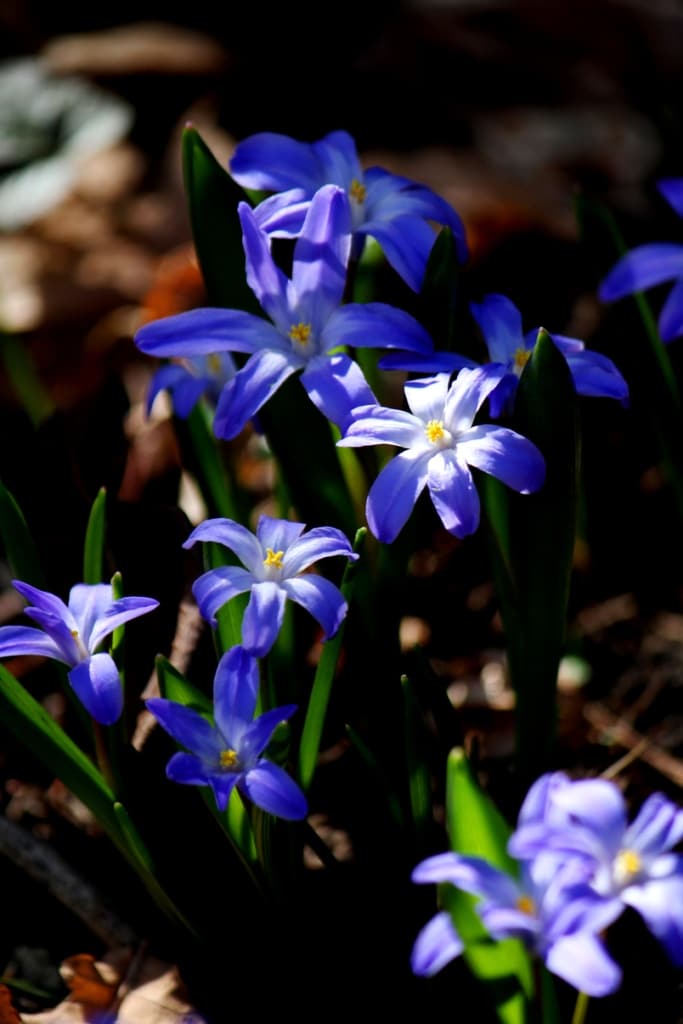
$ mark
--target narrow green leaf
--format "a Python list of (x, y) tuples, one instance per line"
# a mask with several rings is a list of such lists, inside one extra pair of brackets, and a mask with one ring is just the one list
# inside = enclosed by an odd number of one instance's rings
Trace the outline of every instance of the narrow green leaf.
[(218, 516), (243, 521), (247, 514), (245, 498), (227, 469), (221, 447), (222, 443), (213, 432), (213, 412), (203, 399), (193, 409), (187, 419), (185, 427), (190, 440), (196, 477), (210, 517)]
[(93, 585), (101, 583), (103, 578), (103, 563), (106, 522), (106, 487), (101, 487), (92, 505), (86, 529), (83, 562), (83, 582)]
[(418, 317), (433, 339), (435, 348), (439, 350), (452, 351), (457, 348), (455, 334), (455, 319), (458, 289), (458, 279), (459, 267), (454, 237), (450, 228), (444, 227), (437, 235), (429, 257), (419, 298)]
[[(451, 886), (445, 885), (440, 888), (440, 895), (466, 945), (464, 955), (474, 975), (484, 983), (485, 990), (493, 1001), (499, 1018), (503, 1024), (524, 1024), (534, 992), (533, 970), (530, 957), (518, 940), (491, 941), (474, 910), (475, 898)], [(456, 747), (449, 755), (447, 766), (446, 815), (451, 847), (457, 853), (478, 856), (514, 876), (518, 866), (506, 851), (511, 828), (490, 799), (480, 788), (473, 775), (464, 751)]]
[[(317, 762), (324, 723), (344, 634), (345, 619), (336, 634), (324, 644), (315, 675), (307, 708), (298, 754), (298, 776), (302, 787), (306, 793), (312, 783)], [(350, 608), (359, 560), (347, 562), (341, 585), (341, 590)], [(362, 552), (367, 532), (364, 526), (356, 531), (353, 547), (354, 552), (358, 554)]]
[(0, 534), (5, 552), (15, 578), (45, 590), (46, 584), (38, 552), (21, 509), (11, 492), (0, 481)]

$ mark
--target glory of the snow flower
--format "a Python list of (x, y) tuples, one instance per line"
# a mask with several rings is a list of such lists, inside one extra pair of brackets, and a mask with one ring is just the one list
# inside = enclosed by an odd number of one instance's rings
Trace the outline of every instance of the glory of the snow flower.
[(430, 221), (451, 228), (461, 261), (467, 258), (465, 231), (461, 219), (451, 205), (426, 186), (376, 166), (363, 170), (354, 139), (346, 132), (339, 129), (310, 144), (277, 133), (265, 132), (250, 136), (237, 145), (229, 165), (231, 176), (245, 188), (276, 193), (255, 207), (255, 215), (259, 224), (272, 236), (292, 237), (299, 234), (308, 205), (318, 189), (327, 184), (334, 184), (344, 189), (351, 205), (354, 254), (358, 256), (367, 235), (374, 238), (380, 245), (389, 263), (414, 291), (419, 291), (436, 234)]
[(283, 768), (263, 755), (277, 726), (296, 711), (295, 704), (274, 708), (254, 718), (259, 682), (258, 662), (238, 645), (225, 653), (218, 664), (214, 680), (214, 723), (193, 709), (164, 698), (150, 698), (145, 705), (160, 724), (185, 750), (172, 755), (165, 773), (173, 782), (211, 787), (219, 810), (224, 811), (235, 786), (261, 809), (287, 820), (301, 820), (307, 815), (307, 803), (304, 794)]
[(405, 449), (386, 464), (370, 488), (366, 503), (366, 518), (373, 533), (381, 542), (392, 543), (405, 524), (418, 498), (426, 486), (444, 527), (457, 537), (467, 536), (477, 529), (480, 517), (480, 503), (470, 466), (495, 476), (508, 486), (522, 493), (530, 493), (541, 488), (545, 477), (545, 464), (542, 454), (530, 440), (507, 428), (490, 424), (473, 426), (474, 417), (496, 383), (481, 369), (463, 369), (451, 385), (448, 374), (408, 382), (403, 388), (410, 412), (371, 404), (354, 410), (353, 419), (339, 445), (353, 447), (378, 444), (392, 445)]
[(225, 566), (209, 570), (194, 582), (193, 592), (202, 616), (215, 625), (217, 610), (240, 593), (251, 592), (242, 623), (242, 646), (252, 655), (263, 656), (272, 648), (282, 624), (286, 600), (290, 599), (305, 608), (321, 625), (326, 640), (335, 634), (347, 612), (347, 603), (338, 587), (322, 576), (305, 571), (319, 559), (340, 555), (349, 560), (358, 559), (348, 540), (340, 530), (332, 527), (317, 527), (304, 532), (305, 524), (261, 515), (254, 534), (238, 522), (223, 518), (208, 519), (194, 529), (183, 546), (187, 549), (200, 540), (223, 544), (237, 555), (244, 566)]
[(111, 584), (78, 584), (71, 588), (67, 605), (58, 597), (21, 581), (13, 581), (14, 588), (31, 603), (24, 610), (25, 614), (38, 623), (41, 629), (21, 625), (0, 627), (0, 658), (22, 655), (44, 656), (66, 664), (70, 669), (68, 676), (70, 684), (92, 718), (104, 725), (111, 725), (120, 717), (123, 706), (123, 693), (119, 672), (111, 655), (98, 649), (104, 640), (119, 626), (158, 607), (158, 601), (149, 598), (130, 596), (114, 599)]

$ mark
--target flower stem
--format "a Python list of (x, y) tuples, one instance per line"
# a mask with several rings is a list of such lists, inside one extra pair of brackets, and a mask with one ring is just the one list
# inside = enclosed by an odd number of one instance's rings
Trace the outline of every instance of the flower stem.
[(98, 766), (107, 783), (113, 792), (117, 793), (117, 785), (112, 767), (105, 735), (100, 723), (92, 718), (94, 744)]
[(584, 1024), (590, 997), (584, 991), (579, 991), (576, 1002), (571, 1024)]

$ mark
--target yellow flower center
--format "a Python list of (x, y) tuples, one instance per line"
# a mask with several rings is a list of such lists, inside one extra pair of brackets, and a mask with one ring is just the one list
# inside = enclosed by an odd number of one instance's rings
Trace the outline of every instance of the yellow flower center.
[(535, 914), (536, 910), (535, 904), (532, 898), (527, 895), (521, 895), (516, 902), (516, 908), (525, 914), (530, 915)]
[(221, 373), (221, 360), (219, 354), (213, 353), (208, 355), (207, 360), (208, 367), (211, 373), (217, 376)]
[(615, 859), (614, 866), (614, 875), (617, 882), (621, 885), (628, 884), (634, 877), (638, 875), (642, 867), (642, 861), (640, 856), (636, 851), (629, 849), (625, 849), (620, 851)]
[(282, 569), (282, 561), (284, 554), (284, 550), (275, 551), (271, 548), (266, 548), (266, 557), (263, 561), (264, 567)]
[(351, 183), (349, 190), (349, 194), (352, 200), (360, 204), (364, 202), (367, 196), (367, 188), (363, 183), (354, 178)]
[(237, 753), (234, 749), (229, 748), (220, 752), (220, 764), (222, 768), (231, 769), (237, 765), (238, 761), (238, 757)]
[(425, 433), (428, 440), (433, 444), (440, 442), (445, 437), (445, 430), (442, 421), (433, 419), (433, 420), (428, 421), (425, 427)]
[(310, 323), (300, 322), (298, 324), (294, 324), (290, 329), (289, 334), (290, 339), (294, 342), (305, 346), (309, 343), (312, 330), (312, 327)]
[(517, 375), (521, 374), (522, 371), (531, 357), (532, 351), (521, 347), (516, 349), (514, 356), (514, 370)]

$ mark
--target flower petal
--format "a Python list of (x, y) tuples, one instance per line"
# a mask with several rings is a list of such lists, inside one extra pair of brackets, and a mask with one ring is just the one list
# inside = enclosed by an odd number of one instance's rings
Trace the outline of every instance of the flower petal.
[(248, 765), (262, 753), (270, 741), (274, 732), (279, 725), (289, 719), (297, 711), (297, 705), (291, 704), (272, 709), (264, 713), (248, 725), (241, 738), (239, 756)]
[(465, 367), (474, 368), (479, 365), (475, 361), (452, 352), (436, 351), (431, 354), (404, 352), (391, 352), (381, 357), (378, 362), (379, 369), (388, 370), (397, 370), (435, 375), (445, 373), (450, 374)]
[(257, 701), (259, 685), (259, 668), (255, 659), (239, 645), (232, 648), (223, 655), (218, 664), (214, 680), (214, 713), (217, 726), (228, 745), (239, 751), (243, 734), (247, 726), (251, 724)]
[(235, 786), (239, 784), (242, 777), (242, 773), (234, 773), (226, 772), (219, 774), (210, 774), (209, 780), (214, 796), (218, 810), (222, 812), (226, 809), (230, 796)]
[(72, 659), (66, 657), (65, 653), (55, 640), (42, 630), (31, 627), (21, 626), (6, 626), (0, 628), (0, 658), (4, 658), (27, 655), (43, 656), (57, 660), (67, 664), (73, 664)]
[(69, 672), (68, 678), (77, 696), (93, 719), (104, 725), (113, 725), (119, 718), (123, 709), (123, 691), (118, 669), (110, 655), (105, 653), (99, 653), (77, 665)]
[(311, 200), (310, 195), (306, 190), (298, 188), (274, 194), (263, 201), (253, 208), (254, 217), (259, 227), (271, 237), (279, 237), (292, 238), (298, 236), (303, 225)]
[(629, 397), (629, 388), (624, 378), (613, 362), (607, 357), (601, 354), (589, 351), (585, 351), (574, 354), (570, 354), (565, 357), (571, 372), (575, 389), (578, 394), (586, 396), (614, 398), (625, 403)]
[(450, 374), (442, 373), (431, 377), (407, 382), (404, 387), (406, 401), (411, 412), (422, 421), (423, 425), (432, 420), (443, 420), (445, 403), (450, 383)]
[(403, 214), (386, 221), (374, 219), (363, 224), (358, 233), (374, 237), (380, 245), (388, 262), (413, 291), (418, 292), (422, 286), (427, 263), (436, 238), (436, 233), (432, 227), (418, 216)]
[(663, 305), (659, 316), (658, 325), (661, 338), (664, 343), (668, 343), (683, 334), (683, 281), (678, 281), (673, 286)]
[(265, 349), (252, 355), (231, 381), (226, 384), (217, 403), (214, 422), (214, 431), (217, 437), (228, 440), (234, 438), (242, 431), (249, 421), (289, 376), (305, 364), (295, 353)]
[(625, 832), (622, 845), (627, 848), (636, 850), (641, 854), (648, 856), (657, 855), (673, 848), (683, 839), (683, 811), (661, 793), (653, 793), (643, 803), (636, 817)]
[(131, 596), (117, 599), (97, 619), (94, 623), (89, 637), (84, 637), (84, 641), (92, 654), (104, 638), (108, 636), (121, 625), (131, 620), (154, 610), (159, 606), (159, 602), (154, 599), (142, 597)]
[(245, 566), (253, 573), (260, 566), (263, 558), (262, 547), (255, 535), (241, 524), (231, 519), (220, 517), (206, 519), (195, 528), (183, 544), (183, 548), (188, 549), (198, 541), (213, 542), (223, 545), (235, 553)]
[(151, 698), (145, 701), (146, 707), (154, 716), (165, 731), (179, 744), (198, 756), (208, 760), (214, 759), (220, 751), (220, 740), (213, 725), (195, 710), (165, 698)]
[(511, 877), (482, 858), (475, 856), (461, 855), (450, 851), (427, 858), (416, 866), (412, 873), (412, 881), (421, 884), (447, 882), (470, 893), (502, 905), (514, 906), (520, 894), (519, 886)]
[(463, 952), (464, 944), (456, 931), (449, 913), (442, 910), (428, 922), (419, 933), (413, 946), (410, 961), (413, 973), (421, 977), (431, 977)]
[(238, 204), (238, 214), (242, 230), (242, 241), (245, 254), (247, 283), (263, 309), (280, 331), (287, 330), (291, 317), (287, 296), (288, 280), (272, 258), (269, 236), (259, 227), (251, 207), (245, 201)]
[(187, 311), (150, 322), (139, 329), (134, 336), (134, 342), (141, 351), (149, 355), (160, 357), (192, 357), (226, 351), (252, 353), (266, 347), (282, 347), (284, 342), (276, 328), (261, 317), (242, 311), (208, 307)]
[(338, 307), (342, 300), (346, 284), (346, 277), (351, 248), (351, 216), (348, 197), (343, 190), (335, 185), (328, 185), (319, 189), (313, 197), (299, 237), (295, 243), (292, 273), (292, 285), (297, 305), (313, 327), (313, 333), (319, 335), (333, 311)]
[(34, 607), (47, 612), (75, 627), (79, 626), (73, 619), (73, 614), (60, 598), (46, 591), (42, 590), (22, 581), (13, 580), (11, 585)]
[(305, 529), (304, 523), (269, 516), (262, 513), (257, 523), (256, 534), (260, 547), (260, 553), (261, 567), (266, 549), (270, 548), (274, 551), (284, 551), (286, 555), (290, 547), (296, 543)]
[(322, 332), (321, 341), (325, 352), (344, 344), (355, 348), (364, 347), (403, 349), (408, 351), (429, 354), (433, 353), (433, 342), (428, 332), (415, 318), (405, 311), (381, 302), (351, 303), (339, 307), (331, 315)]
[(630, 886), (622, 894), (623, 901), (635, 909), (641, 915), (650, 931), (664, 946), (671, 960), (678, 966), (683, 966), (683, 922), (680, 909), (683, 904), (683, 876), (678, 874), (668, 878), (647, 881), (643, 884)]
[[(69, 665), (74, 666), (87, 657), (87, 651), (81, 640), (79, 632), (71, 615), (67, 621), (47, 611), (37, 608), (26, 607), (25, 613), (42, 627), (55, 646), (56, 653), (55, 657)], [(70, 628), (70, 622), (74, 624)]]
[(328, 640), (336, 633), (348, 610), (347, 603), (338, 587), (323, 577), (309, 573), (296, 578), (283, 581), (282, 588), (291, 599), (303, 607), (313, 616), (323, 629), (323, 640)]
[(249, 136), (237, 145), (229, 164), (230, 174), (237, 183), (250, 189), (279, 192), (293, 188), (303, 188), (310, 196), (326, 181), (320, 161), (310, 144), (300, 142), (280, 133), (262, 132)]
[(208, 387), (208, 383), (206, 379), (194, 375), (184, 367), (178, 364), (168, 364), (160, 368), (153, 377), (147, 393), (145, 410), (148, 417), (151, 412), (155, 399), (160, 392), (166, 390), (170, 392), (174, 413), (182, 419), (187, 418), (194, 407)]
[(276, 640), (283, 621), (286, 598), (286, 592), (280, 584), (270, 581), (260, 581), (252, 587), (251, 595), (242, 622), (242, 642), (245, 650), (256, 657), (262, 657), (269, 652)]
[(489, 425), (480, 425), (468, 429), (457, 442), (457, 453), (462, 459), (472, 466), (495, 477), (513, 489), (525, 494), (534, 492), (542, 486), (545, 478), (545, 461), (538, 448), (525, 437), (507, 428)]
[(282, 768), (272, 762), (262, 759), (244, 775), (240, 783), (240, 788), (244, 790), (253, 803), (269, 813), (287, 820), (300, 820), (306, 817), (308, 810), (306, 798), (300, 788)]
[(388, 444), (406, 448), (420, 446), (427, 450), (428, 444), (424, 432), (424, 423), (414, 415), (403, 410), (376, 405), (358, 407), (353, 412), (353, 418), (347, 427), (345, 436), (336, 443), (343, 447), (355, 447), (376, 444)]
[(586, 840), (578, 847), (613, 857), (621, 846), (627, 822), (626, 806), (623, 795), (617, 786), (607, 780), (599, 779), (580, 779), (567, 786), (559, 788), (553, 793), (553, 803), (571, 823), (573, 833), (578, 829), (577, 841), (583, 832)]
[(492, 363), (473, 369), (462, 368), (450, 387), (445, 402), (444, 416), (447, 427), (454, 436), (471, 427), (474, 417), (486, 399), (500, 383), (501, 379), (500, 363)]
[(604, 996), (616, 991), (621, 982), (622, 972), (608, 954), (600, 941), (593, 935), (587, 932), (578, 932), (559, 939), (549, 948), (545, 956), (545, 964), (550, 971), (562, 978), (579, 991), (583, 991), (590, 996)]
[(354, 178), (359, 181), (364, 180), (356, 145), (352, 137), (347, 131), (338, 130), (328, 134), (316, 142), (312, 143), (312, 148), (320, 162), (325, 176), (324, 180), (348, 189), (351, 185)]
[(168, 779), (180, 783), (194, 785), (210, 785), (210, 775), (200, 758), (193, 754), (184, 752), (178, 752), (171, 757), (166, 767), (166, 775)]
[(366, 516), (369, 526), (375, 537), (384, 543), (391, 543), (396, 537), (407, 521), (419, 496), (427, 483), (429, 452), (408, 450), (400, 452), (385, 465), (371, 486), (366, 503)]
[(661, 179), (655, 184), (658, 190), (679, 216), (683, 216), (683, 178), (678, 177)]
[(340, 432), (344, 432), (352, 421), (352, 410), (358, 406), (375, 404), (377, 400), (364, 376), (360, 366), (346, 354), (340, 353), (330, 356), (314, 357), (308, 364), (301, 376), (301, 382), (312, 402), (326, 418), (339, 427)]
[(288, 547), (283, 558), (283, 573), (285, 577), (289, 578), (302, 572), (319, 559), (340, 555), (353, 561), (357, 560), (359, 556), (353, 552), (351, 543), (342, 531), (333, 527), (315, 527), (299, 537)]
[(523, 331), (521, 313), (514, 303), (507, 296), (500, 294), (487, 294), (480, 304), (472, 303), (470, 307), (472, 315), (478, 324), (485, 340), (491, 361), (506, 364), (510, 362), (518, 348), (526, 349), (527, 347)]
[(450, 450), (436, 452), (429, 461), (427, 482), (431, 499), (445, 529), (457, 537), (462, 538), (475, 532), (479, 524), (480, 516), (480, 506), (479, 497), (470, 471), (464, 459), (460, 457), (456, 451)]
[(639, 246), (628, 252), (621, 258), (599, 286), (598, 297), (605, 302), (614, 301), (632, 293), (646, 289), (683, 276), (683, 246), (673, 243), (652, 243)]

